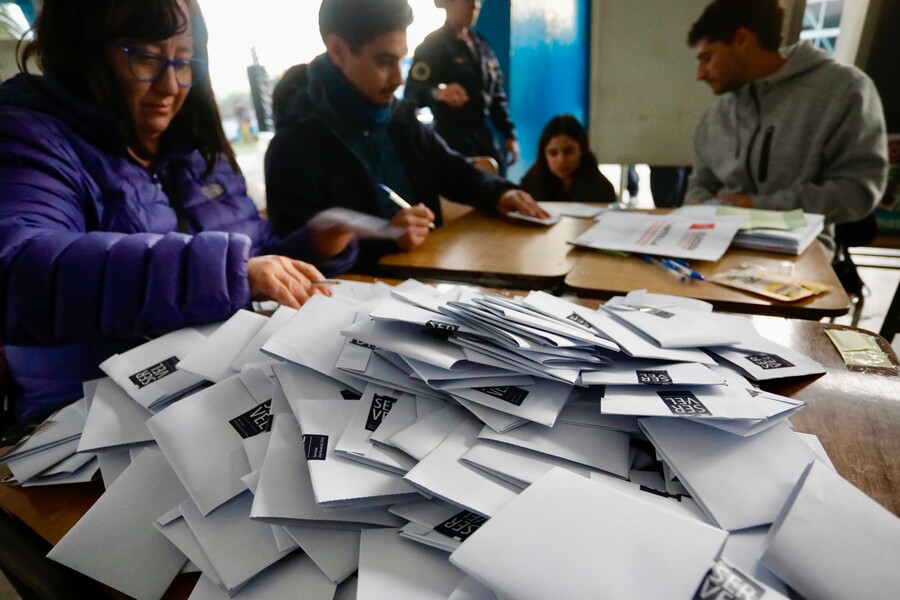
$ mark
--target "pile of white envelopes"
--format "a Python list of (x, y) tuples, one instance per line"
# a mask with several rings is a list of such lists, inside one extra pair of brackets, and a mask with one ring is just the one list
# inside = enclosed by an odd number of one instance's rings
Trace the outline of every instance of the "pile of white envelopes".
[(77, 447), (96, 455), (108, 490), (52, 551), (49, 557), (139, 599), (159, 598), (182, 569), (203, 572), (191, 598), (529, 599), (598, 598), (780, 598), (792, 590), (807, 598), (894, 597), (900, 586), (900, 521), (836, 474), (816, 437), (793, 432), (788, 419), (803, 403), (758, 389), (755, 381), (825, 373), (820, 364), (759, 335), (748, 318), (714, 313), (708, 303), (635, 291), (595, 311), (538, 291), (516, 299), (456, 286), (429, 287), (410, 280), (397, 287), (342, 282), (332, 299), (317, 295), (298, 311), (279, 307), (270, 318), (243, 310), (219, 327), (177, 331), (111, 358), (101, 366), (110, 377), (85, 386), (88, 410)]

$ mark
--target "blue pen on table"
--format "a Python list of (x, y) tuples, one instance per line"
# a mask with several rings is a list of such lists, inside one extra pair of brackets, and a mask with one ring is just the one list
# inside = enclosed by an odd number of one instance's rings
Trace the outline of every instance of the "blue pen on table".
[(663, 263), (672, 268), (677, 270), (693, 280), (705, 281), (704, 277), (699, 273), (691, 269), (686, 260), (674, 258), (662, 258)]
[(639, 254), (638, 256), (643, 260), (664, 270), (683, 282), (687, 280), (687, 277), (679, 271), (667, 265), (661, 260), (655, 257), (650, 256), (646, 254)]
[[(389, 187), (383, 184), (378, 184), (378, 187), (387, 194), (388, 198), (395, 204), (402, 209), (409, 209), (413, 207), (409, 203), (393, 190)], [(429, 229), (434, 229), (435, 227), (434, 222), (429, 222)]]

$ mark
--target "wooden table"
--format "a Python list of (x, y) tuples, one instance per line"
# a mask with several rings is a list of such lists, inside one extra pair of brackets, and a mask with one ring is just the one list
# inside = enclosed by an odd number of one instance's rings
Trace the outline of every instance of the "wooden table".
[[(817, 435), (840, 474), (896, 515), (900, 517), (900, 364), (889, 344), (882, 338), (878, 338), (881, 347), (891, 359), (893, 368), (867, 368), (847, 367), (825, 334), (826, 329), (855, 329), (831, 324), (758, 316), (752, 318), (755, 326), (766, 337), (810, 356), (826, 366), (828, 373), (822, 376), (798, 378), (766, 383), (764, 389), (805, 401), (807, 406), (791, 418), (796, 430)], [(0, 485), (0, 508), (20, 520), (35, 533), (51, 544), (57, 543), (104, 491), (99, 482), (41, 488), (22, 488)], [(177, 577), (164, 599), (187, 598), (197, 575)], [(0, 464), (0, 478), (8, 473), (8, 469)], [(584, 304), (597, 306), (597, 301), (580, 300)], [(110, 597), (121, 598), (121, 594), (109, 591)]]
[(833, 287), (829, 292), (796, 302), (782, 302), (706, 281), (692, 281), (682, 282), (664, 272), (658, 267), (632, 256), (624, 258), (601, 252), (583, 252), (575, 265), (565, 278), (566, 290), (583, 297), (607, 298), (637, 289), (646, 289), (652, 292), (692, 297), (712, 303), (720, 311), (755, 314), (814, 320), (846, 314), (850, 307), (850, 300), (837, 278), (823, 249), (817, 242), (813, 242), (802, 255), (796, 256), (732, 248), (717, 262), (692, 261), (692, 268), (707, 277), (715, 273), (727, 271), (746, 263), (756, 264), (775, 272), (787, 269), (795, 277), (829, 284)]
[(592, 219), (564, 217), (556, 225), (549, 227), (506, 219), (478, 211), (472, 211), (434, 231), (423, 244), (408, 252), (388, 255), (380, 259), (380, 267), (386, 276), (401, 278), (415, 277), (456, 281), (491, 287), (504, 287), (524, 289), (558, 289), (582, 253), (567, 243), (595, 224)]

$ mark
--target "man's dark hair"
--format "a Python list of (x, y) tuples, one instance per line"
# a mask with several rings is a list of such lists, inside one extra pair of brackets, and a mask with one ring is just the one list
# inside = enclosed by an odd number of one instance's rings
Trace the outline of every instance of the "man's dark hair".
[(737, 29), (744, 27), (754, 32), (765, 50), (778, 50), (782, 42), (781, 30), (784, 11), (779, 0), (716, 0), (705, 8), (699, 19), (694, 23), (688, 35), (688, 45), (692, 47), (705, 38), (711, 42), (732, 43)]
[[(136, 136), (133, 120), (126, 105), (122, 90), (109, 63), (108, 55), (110, 44), (122, 37), (143, 42), (157, 42), (187, 31), (189, 16), (192, 30), (195, 58), (208, 60), (206, 26), (196, 0), (185, 0), (187, 13), (178, 0), (92, 0), (88, 2), (73, 2), (69, 0), (44, 0), (41, 11), (36, 22), (34, 40), (27, 44), (20, 58), (20, 69), (27, 74), (29, 60), (35, 60), (46, 74), (68, 90), (115, 117), (128, 137), (127, 143), (140, 155), (149, 158), (149, 154)], [(183, 106), (160, 139), (161, 150), (188, 145), (198, 149), (205, 160), (208, 173), (212, 170), (218, 157), (224, 155), (235, 171), (240, 172), (233, 151), (225, 136), (210, 80), (207, 76), (190, 90)]]
[(354, 51), (378, 36), (393, 31), (404, 30), (413, 22), (413, 12), (406, 0), (323, 0), (319, 13), (319, 28), (323, 41), (330, 34), (334, 33), (347, 42)]

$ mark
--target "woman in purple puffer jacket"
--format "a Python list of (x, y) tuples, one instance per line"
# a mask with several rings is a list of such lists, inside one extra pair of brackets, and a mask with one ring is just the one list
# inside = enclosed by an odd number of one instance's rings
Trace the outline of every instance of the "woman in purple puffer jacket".
[(324, 287), (313, 284), (324, 275), (307, 261), (314, 261), (329, 275), (353, 265), (359, 245), (349, 232), (301, 230), (281, 240), (258, 215), (223, 132), (207, 72), (207, 32), (196, 0), (44, 0), (33, 42), (25, 49), (22, 63), (43, 69), (43, 77), (25, 72), (0, 85), (0, 343), (5, 344), (19, 418), (27, 419), (81, 397), (81, 381), (102, 375), (97, 366), (105, 358), (159, 334), (190, 325), (224, 320), (253, 299), (273, 299), (295, 308)]

